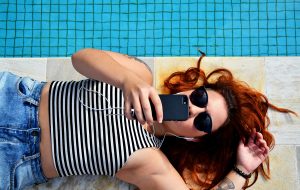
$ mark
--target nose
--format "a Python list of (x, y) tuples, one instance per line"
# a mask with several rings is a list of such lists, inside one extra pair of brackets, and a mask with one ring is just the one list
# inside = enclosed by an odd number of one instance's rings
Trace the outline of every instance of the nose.
[(189, 115), (190, 117), (194, 117), (194, 116), (198, 115), (198, 114), (206, 111), (206, 108), (201, 108), (192, 104), (190, 104), (189, 107)]

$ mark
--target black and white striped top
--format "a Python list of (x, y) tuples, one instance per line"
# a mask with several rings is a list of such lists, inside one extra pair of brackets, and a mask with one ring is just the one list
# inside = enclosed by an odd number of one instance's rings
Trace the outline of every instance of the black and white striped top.
[(123, 166), (133, 152), (143, 148), (152, 147), (160, 147), (160, 140), (148, 132), (135, 120), (128, 120), (124, 115), (123, 109), (118, 109), (124, 106), (123, 94), (121, 90), (111, 85), (93, 80), (88, 79), (80, 81), (60, 82), (55, 81), (51, 83), (49, 95), (49, 113), (51, 133), (51, 142), (55, 167), (60, 176), (79, 175), (87, 174), (98, 175), (107, 175), (114, 176), (119, 169)]

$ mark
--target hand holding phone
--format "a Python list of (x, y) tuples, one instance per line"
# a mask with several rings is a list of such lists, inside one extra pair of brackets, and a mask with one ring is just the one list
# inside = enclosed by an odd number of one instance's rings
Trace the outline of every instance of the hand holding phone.
[[(189, 104), (188, 97), (185, 95), (178, 94), (172, 95), (166, 95), (160, 94), (162, 95), (159, 95), (162, 105), (163, 111), (163, 121), (183, 121), (188, 119), (189, 115), (189, 107), (188, 102)], [(155, 109), (155, 108), (151, 101), (150, 102), (151, 108), (153, 119), (153, 120), (157, 120)], [(133, 110), (132, 113), (133, 118), (136, 118)]]

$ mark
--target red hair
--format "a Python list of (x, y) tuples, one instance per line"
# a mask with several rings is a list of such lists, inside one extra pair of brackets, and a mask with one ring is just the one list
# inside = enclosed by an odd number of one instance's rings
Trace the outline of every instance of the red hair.
[[(242, 138), (248, 139), (253, 129), (261, 133), (270, 149), (274, 148), (275, 141), (274, 137), (267, 129), (270, 123), (267, 114), (268, 108), (285, 113), (291, 113), (296, 114), (292, 111), (287, 109), (276, 107), (269, 102), (266, 96), (242, 82), (235, 79), (230, 71), (224, 68), (217, 69), (213, 71), (206, 76), (205, 72), (200, 68), (200, 64), (205, 54), (200, 51), (202, 55), (197, 62), (197, 67), (192, 67), (184, 72), (176, 72), (170, 75), (165, 81), (165, 87), (172, 93), (194, 89), (202, 85), (218, 92), (225, 98), (229, 112), (227, 122), (216, 131), (199, 138), (199, 142), (195, 143), (172, 137), (167, 137), (163, 143), (162, 150), (179, 173), (184, 177), (183, 172), (186, 170), (190, 172), (193, 183), (195, 183), (206, 189), (212, 188), (220, 182), (232, 169), (236, 161), (238, 144)], [(257, 180), (259, 172), (266, 180), (270, 178), (269, 158), (267, 157), (263, 163), (254, 171), (254, 180), (250, 183), (248, 179), (244, 188), (252, 186)]]

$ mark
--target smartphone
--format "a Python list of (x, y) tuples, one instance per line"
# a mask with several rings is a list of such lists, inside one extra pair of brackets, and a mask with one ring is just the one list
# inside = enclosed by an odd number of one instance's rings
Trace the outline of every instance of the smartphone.
[[(176, 94), (169, 95), (161, 94), (158, 96), (160, 97), (163, 109), (163, 121), (183, 121), (188, 119), (189, 115), (189, 107), (188, 102), (189, 104), (188, 98), (186, 95)], [(152, 112), (153, 120), (157, 120), (155, 108), (151, 101), (150, 102)], [(133, 117), (136, 118), (134, 114), (134, 112), (132, 112)]]

